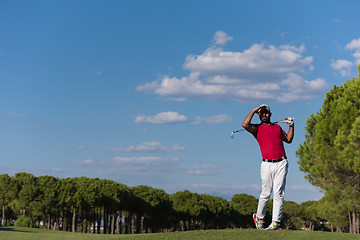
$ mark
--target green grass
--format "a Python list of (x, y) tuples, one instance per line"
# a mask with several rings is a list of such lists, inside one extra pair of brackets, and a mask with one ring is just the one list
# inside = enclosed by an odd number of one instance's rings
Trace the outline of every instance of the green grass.
[(193, 231), (169, 233), (155, 234), (118, 235), (106, 235), (74, 233), (65, 232), (30, 228), (9, 227), (0, 228), (0, 239), (9, 240), (100, 240), (125, 239), (136, 240), (140, 239), (145, 240), (223, 240), (233, 240), (237, 239), (242, 240), (280, 240), (284, 239), (295, 240), (335, 240), (360, 239), (360, 235), (341, 233), (316, 232), (298, 231), (290, 231), (286, 230), (278, 231), (266, 231), (251, 229), (238, 229), (216, 230)]

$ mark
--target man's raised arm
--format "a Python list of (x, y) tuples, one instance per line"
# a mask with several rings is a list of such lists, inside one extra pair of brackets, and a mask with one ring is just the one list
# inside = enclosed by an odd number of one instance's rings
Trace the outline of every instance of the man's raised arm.
[(294, 123), (290, 124), (289, 125), (289, 129), (288, 133), (284, 133), (282, 136), (282, 140), (285, 142), (290, 144), (290, 142), (291, 144), (294, 137)]
[(248, 132), (253, 133), (254, 133), (256, 129), (254, 125), (250, 123), (252, 122), (251, 121), (255, 113), (257, 113), (259, 109), (266, 106), (265, 104), (264, 104), (260, 106), (255, 108), (252, 110), (251, 111), (245, 118), (242, 124), (242, 127), (246, 129)]

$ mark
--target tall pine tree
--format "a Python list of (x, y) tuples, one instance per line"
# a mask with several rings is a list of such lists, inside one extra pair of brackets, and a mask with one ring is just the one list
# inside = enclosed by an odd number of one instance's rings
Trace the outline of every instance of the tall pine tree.
[(358, 232), (352, 223), (357, 222), (354, 217), (356, 211), (359, 212), (360, 204), (360, 117), (360, 77), (348, 81), (342, 86), (335, 86), (326, 95), (322, 108), (315, 115), (311, 115), (307, 120), (306, 125), (306, 133), (304, 143), (300, 145), (296, 153), (299, 159), (300, 169), (306, 173), (306, 178), (314, 185), (319, 187), (325, 191), (336, 191), (343, 196), (343, 204), (348, 206), (349, 212), (352, 212), (350, 224), (350, 232)]

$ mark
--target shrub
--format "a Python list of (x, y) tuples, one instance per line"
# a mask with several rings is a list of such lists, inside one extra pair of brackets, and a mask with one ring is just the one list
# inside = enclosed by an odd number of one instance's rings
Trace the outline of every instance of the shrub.
[(30, 218), (25, 216), (19, 216), (21, 217), (17, 218), (16, 222), (15, 220), (14, 226), (19, 227), (30, 227)]

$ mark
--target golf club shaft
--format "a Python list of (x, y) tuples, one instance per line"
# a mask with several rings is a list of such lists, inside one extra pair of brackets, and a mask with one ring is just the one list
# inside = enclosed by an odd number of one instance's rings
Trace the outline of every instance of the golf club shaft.
[(233, 133), (242, 132), (240, 131), (245, 131), (247, 129), (243, 129), (239, 130), (233, 131)]
[[(233, 133), (242, 132), (240, 131), (244, 131), (247, 129), (240, 129), (242, 130), (238, 130), (231, 132)], [(276, 123), (274, 124), (283, 122), (286, 120), (281, 120), (273, 123)]]
[[(240, 129), (242, 130), (237, 130), (232, 132), (231, 134), (231, 138), (235, 137), (234, 136), (234, 133), (245, 131), (247, 129)], [(285, 120), (282, 120), (274, 122), (274, 124), (275, 124), (287, 121), (288, 118), (285, 118)], [(292, 119), (293, 121), (293, 118)]]

